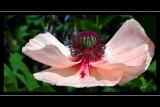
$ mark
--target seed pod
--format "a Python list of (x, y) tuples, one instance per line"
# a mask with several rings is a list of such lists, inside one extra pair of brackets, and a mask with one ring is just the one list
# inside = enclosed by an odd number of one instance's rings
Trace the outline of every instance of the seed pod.
[(85, 48), (86, 44), (86, 37), (83, 37), (82, 41), (83, 39), (82, 44)]
[(86, 47), (89, 48), (90, 48), (90, 37), (87, 37), (86, 43), (87, 41), (86, 45), (87, 43)]

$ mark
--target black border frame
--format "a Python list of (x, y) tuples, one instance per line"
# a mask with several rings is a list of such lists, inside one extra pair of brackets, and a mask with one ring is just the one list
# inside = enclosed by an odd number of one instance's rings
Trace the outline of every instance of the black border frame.
[[(155, 15), (157, 16), (157, 35), (159, 35), (160, 33), (158, 31), (160, 20), (159, 21), (158, 19), (160, 19), (160, 12), (154, 11), (131, 11), (133, 12), (129, 11), (84, 11), (86, 12), (82, 11), (1, 11), (0, 14), (4, 15), (14, 14), (19, 15), (23, 15), (46, 14), (48, 15), (53, 14), (63, 15), (64, 14), (76, 14), (80, 15), (87, 14), (91, 15), (100, 14), (98, 15), (105, 14), (110, 14), (108, 15), (117, 14), (115, 15), (123, 14), (142, 15)], [(100, 94), (96, 93), (88, 93), (90, 94), (84, 93), (58, 93), (36, 92), (24, 92), (26, 93), (20, 92), (3, 92), (3, 89), (1, 90), (0, 91), (2, 91), (2, 96), (8, 96), (12, 95), (17, 96), (30, 96), (32, 95), (37, 96), (41, 95), (46, 96), (69, 96), (67, 95), (74, 96), (85, 96), (83, 95), (92, 96), (98, 96), (96, 95), (105, 96), (151, 96), (160, 95), (160, 86), (158, 85), (157, 86), (157, 92), (143, 92), (145, 93), (139, 92), (141, 93), (133, 92), (126, 92), (128, 93), (121, 92), (105, 93)], [(159, 71), (159, 62), (158, 60), (160, 56), (156, 54), (159, 53), (158, 40), (158, 36), (156, 36), (157, 41), (156, 41), (155, 55), (157, 62), (157, 71)], [(160, 72), (157, 72), (157, 85), (158, 84), (160, 84), (160, 78), (158, 78), (159, 75), (160, 77)], [(3, 88), (3, 83), (0, 83), (0, 84)], [(1, 41), (2, 45), (0, 46), (3, 46), (3, 41)], [(3, 53), (3, 47), (1, 47), (2, 51)], [(3, 62), (2, 64), (2, 71), (3, 69)], [(3, 76), (3, 72), (0, 73), (2, 73), (1, 75)], [(3, 25), (2, 23), (2, 27), (3, 29)], [(4, 40), (2, 39), (4, 38), (0, 39), (0, 40)], [(3, 82), (3, 81), (4, 80), (0, 81)], [(1, 19), (3, 20), (3, 18)], [(1, 22), (3, 23), (3, 21)]]

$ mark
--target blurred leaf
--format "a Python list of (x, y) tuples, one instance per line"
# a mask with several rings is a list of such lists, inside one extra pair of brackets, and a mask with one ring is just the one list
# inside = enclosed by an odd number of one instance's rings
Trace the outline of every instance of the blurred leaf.
[[(17, 43), (17, 40), (14, 38), (12, 33), (7, 31), (4, 31), (4, 35), (5, 35), (8, 41), (8, 43), (10, 46), (11, 50), (18, 51), (20, 47)], [(17, 36), (17, 35), (16, 34), (16, 36)]]
[(104, 27), (108, 25), (116, 16), (117, 18), (117, 15), (109, 15), (105, 17), (101, 22), (99, 30), (100, 30)]
[(131, 15), (120, 15), (122, 19), (126, 21), (127, 20), (133, 18), (135, 18)]
[(156, 71), (156, 60), (152, 62), (148, 69), (151, 73), (155, 73)]
[(36, 34), (37, 34), (42, 31), (39, 29), (33, 29), (30, 31), (33, 36)]
[(32, 24), (36, 26), (41, 26), (43, 29), (45, 26), (45, 24), (41, 17), (37, 15), (29, 15), (31, 16), (27, 16), (26, 19), (27, 22), (30, 26)]
[(28, 92), (28, 91), (27, 87), (22, 87), (24, 88), (19, 89), (19, 92)]
[[(23, 63), (22, 58), (22, 56), (18, 53), (14, 53), (12, 54), (11, 55), (11, 56), (9, 60), (10, 60), (11, 65), (13, 69), (16, 73), (17, 77), (24, 83), (28, 83), (24, 85), (28, 86), (27, 87), (29, 91), (31, 91), (36, 88), (39, 87), (38, 83), (34, 78), (32, 74), (30, 72), (27, 66)], [(22, 74), (23, 74), (25, 78), (25, 80), (24, 80), (23, 76), (18, 73), (18, 69), (21, 73)]]
[(4, 79), (5, 91), (8, 91), (6, 92), (11, 91), (17, 91), (18, 89), (16, 76), (14, 75), (12, 70), (5, 64), (4, 65)]
[(4, 84), (3, 88), (4, 86), (4, 92), (8, 92), (7, 91), (5, 84)]
[(4, 16), (5, 20), (8, 20), (6, 21), (10, 20), (16, 16), (17, 15), (6, 15), (8, 16)]
[(65, 25), (60, 23), (57, 27), (56, 25), (56, 29), (55, 27), (56, 31), (63, 31), (64, 27), (64, 26)]
[(108, 40), (110, 36), (108, 33), (109, 32), (105, 32), (105, 34), (104, 32), (102, 36), (101, 36), (104, 41)]
[(122, 90), (125, 91), (129, 92), (128, 91), (128, 90), (133, 91), (139, 91), (141, 86), (143, 86), (142, 80), (140, 78), (142, 77), (138, 77), (138, 78), (132, 80), (122, 85), (120, 85)]
[(22, 38), (27, 36), (31, 33), (28, 33), (27, 28), (28, 30), (28, 26), (26, 25), (22, 25), (16, 29), (16, 35), (18, 38)]
[(146, 83), (142, 86), (141, 87), (142, 92), (147, 92), (156, 91), (156, 86), (153, 82), (153, 80), (150, 80), (150, 81)]
[(131, 84), (129, 85), (131, 85), (138, 88), (142, 86), (143, 85), (142, 81), (142, 77), (143, 76), (139, 77), (130, 81)]
[(74, 92), (76, 89), (77, 88), (71, 87), (66, 87), (68, 93), (69, 92)]
[(83, 19), (79, 21), (77, 27), (79, 30), (84, 31), (97, 31), (96, 25), (97, 24), (92, 22), (92, 21), (85, 19)]
[(52, 88), (49, 84), (45, 83), (43, 83), (43, 86), (41, 86), (33, 90), (33, 92), (56, 92), (56, 90)]
[(24, 84), (27, 86), (27, 82), (24, 75), (17, 72), (14, 72), (14, 73), (19, 80)]
[(96, 15), (96, 27), (98, 31), (100, 30), (99, 25), (99, 15)]
[(120, 91), (112, 87), (106, 87), (101, 91), (104, 92), (117, 92)]

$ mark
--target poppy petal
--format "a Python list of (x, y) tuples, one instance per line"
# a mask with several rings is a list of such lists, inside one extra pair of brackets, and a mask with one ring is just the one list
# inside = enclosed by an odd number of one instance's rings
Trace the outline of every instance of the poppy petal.
[[(124, 74), (122, 76), (121, 80), (119, 84), (125, 83), (126, 82), (135, 78), (144, 72), (148, 67), (151, 61), (154, 54), (154, 49), (155, 49), (154, 45), (150, 39), (147, 36), (144, 30), (140, 24), (135, 20), (133, 19), (129, 19), (131, 20), (127, 20), (106, 45), (106, 49), (105, 51), (106, 57), (102, 60), (106, 60), (106, 62), (114, 64), (116, 64), (120, 63), (126, 66), (132, 66), (135, 71), (133, 73), (132, 70), (125, 70)], [(136, 67), (140, 68), (139, 70), (137, 69), (136, 68)]]
[[(29, 43), (27, 43), (25, 47), (22, 48), (22, 52), (26, 55), (30, 57), (35, 60), (47, 65), (57, 68), (64, 68), (72, 66), (80, 62), (73, 62), (69, 60), (69, 56), (68, 59), (63, 53), (63, 48), (67, 50), (66, 48), (62, 46), (62, 49), (60, 45), (60, 48), (58, 44), (61, 44), (59, 43), (57, 41), (59, 40), (53, 40), (55, 39), (51, 34), (45, 33), (46, 34), (41, 34), (30, 40)], [(56, 42), (57, 42), (57, 44), (55, 44)], [(67, 54), (67, 51), (66, 52)]]
[[(46, 46), (47, 45), (53, 45), (57, 47), (58, 47), (58, 48), (66, 57), (70, 56), (70, 51), (68, 47), (63, 45), (63, 44), (56, 39), (53, 35), (48, 32), (46, 33), (41, 33), (39, 34), (29, 41), (30, 42), (26, 44), (29, 45), (33, 44), (31, 45), (33, 45), (32, 48), (28, 48), (31, 50), (35, 50), (40, 49)], [(25, 49), (21, 49), (24, 50), (25, 52)]]
[(94, 75), (95, 77), (96, 78), (100, 80), (100, 79), (103, 80), (108, 80), (113, 81), (120, 80), (114, 85), (118, 84), (121, 84), (131, 80), (138, 77), (143, 71), (144, 73), (144, 68), (146, 65), (146, 60), (143, 60), (143, 63), (141, 65), (137, 66), (130, 66), (120, 63), (112, 63), (108, 62), (105, 60), (102, 61), (97, 63), (91, 63), (92, 66), (95, 67), (96, 70), (94, 72), (93, 71), (91, 75)]
[[(144, 30), (140, 24), (136, 21), (133, 19), (129, 19), (131, 20), (127, 20), (117, 32), (112, 38), (106, 45), (106, 49), (105, 52), (106, 56), (105, 59), (110, 62), (115, 63), (121, 63), (132, 66), (136, 66), (138, 62), (139, 61), (139, 63), (144, 61), (139, 57), (140, 57), (148, 55), (147, 56), (146, 68), (148, 67), (154, 54), (154, 48), (155, 48), (153, 43), (152, 42), (147, 36)], [(135, 60), (135, 58), (139, 58), (139, 59), (140, 60)], [(128, 62), (129, 61), (131, 62)]]
[(79, 88), (87, 87), (104, 86), (113, 86), (119, 82), (120, 80), (120, 78), (116, 80), (99, 80), (93, 76), (86, 76), (83, 78), (82, 79), (80, 73), (79, 69), (80, 67), (79, 65), (75, 65), (77, 66), (73, 66), (65, 69), (56, 69), (52, 68), (45, 70), (42, 71), (34, 74), (34, 76), (37, 80), (45, 82), (53, 85), (62, 86), (67, 86)]

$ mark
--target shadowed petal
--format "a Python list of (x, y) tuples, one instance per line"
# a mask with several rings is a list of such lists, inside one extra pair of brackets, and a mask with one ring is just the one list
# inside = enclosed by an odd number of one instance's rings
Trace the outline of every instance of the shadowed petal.
[(96, 79), (97, 78), (98, 80), (98, 78), (100, 79), (113, 81), (120, 80), (114, 85), (118, 84), (121, 84), (133, 79), (138, 77), (143, 71), (144, 73), (144, 68), (146, 65), (146, 60), (143, 60), (143, 63), (139, 66), (130, 66), (120, 63), (113, 64), (105, 61), (104, 59), (103, 61), (96, 63), (91, 63), (92, 66), (95, 67), (96, 70), (94, 72), (93, 71), (91, 75), (94, 75)]
[(119, 82), (120, 78), (119, 78), (115, 80), (108, 80), (102, 79), (104, 80), (99, 79), (97, 75), (96, 78), (92, 75), (93, 76), (85, 76), (85, 78), (81, 78), (80, 72), (82, 72), (78, 69), (80, 69), (80, 65), (76, 65), (69, 68), (63, 69), (56, 69), (52, 68), (45, 70), (42, 71), (34, 74), (34, 76), (37, 80), (45, 82), (53, 85), (64, 86), (69, 86), (79, 88), (87, 87), (102, 86), (113, 86)]
[[(115, 64), (120, 63), (125, 65), (126, 66), (132, 66), (133, 68), (133, 70), (124, 70), (125, 72), (123, 76), (122, 74), (122, 80), (121, 78), (120, 84), (124, 83), (135, 78), (144, 72), (148, 67), (151, 61), (154, 54), (154, 45), (150, 39), (147, 36), (144, 30), (138, 22), (133, 19), (129, 19), (131, 20), (127, 20), (122, 26), (116, 33), (110, 41), (106, 44), (106, 48), (105, 52), (106, 56), (103, 60), (107, 61), (109, 63)], [(137, 69), (136, 71), (136, 67), (140, 67), (142, 69)], [(135, 68), (135, 72), (134, 70)]]

